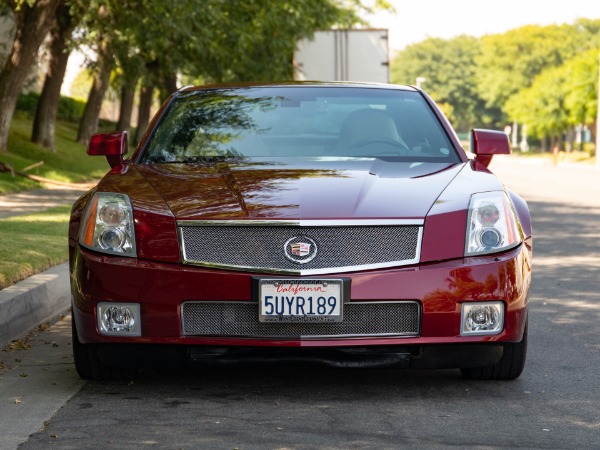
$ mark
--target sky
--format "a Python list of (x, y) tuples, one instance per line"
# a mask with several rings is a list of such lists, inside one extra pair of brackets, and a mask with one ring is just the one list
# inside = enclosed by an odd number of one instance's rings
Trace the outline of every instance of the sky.
[(572, 23), (578, 18), (600, 19), (600, 0), (429, 0), (388, 0), (395, 8), (396, 12), (392, 14), (380, 12), (366, 18), (373, 28), (389, 28), (389, 45), (391, 54), (409, 44), (418, 42), (430, 37), (450, 38), (463, 34), (478, 36), (489, 34), (502, 33), (511, 29), (530, 24), (548, 25), (554, 23)]

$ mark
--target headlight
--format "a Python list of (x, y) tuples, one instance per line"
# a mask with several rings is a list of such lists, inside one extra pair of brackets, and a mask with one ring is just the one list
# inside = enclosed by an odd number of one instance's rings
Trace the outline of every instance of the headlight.
[(132, 209), (128, 196), (123, 194), (99, 192), (95, 194), (88, 206), (81, 228), (80, 239), (80, 244), (90, 249), (100, 252), (132, 257), (136, 256), (135, 238)]
[(484, 193), (474, 194), (470, 201), (467, 225), (465, 256), (469, 256), (499, 252), (515, 246), (522, 241), (521, 231), (518, 226), (514, 211), (510, 202), (504, 190)]

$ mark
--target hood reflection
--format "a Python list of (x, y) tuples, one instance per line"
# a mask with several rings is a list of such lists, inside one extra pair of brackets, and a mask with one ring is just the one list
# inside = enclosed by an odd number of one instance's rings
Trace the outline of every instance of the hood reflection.
[(138, 166), (139, 171), (165, 200), (177, 219), (224, 219), (228, 218), (279, 219), (295, 219), (410, 218), (423, 218), (435, 200), (460, 169), (462, 164), (426, 163), (417, 165), (406, 162), (385, 161), (372, 158), (323, 158), (247, 158), (242, 161), (193, 164), (159, 164)]

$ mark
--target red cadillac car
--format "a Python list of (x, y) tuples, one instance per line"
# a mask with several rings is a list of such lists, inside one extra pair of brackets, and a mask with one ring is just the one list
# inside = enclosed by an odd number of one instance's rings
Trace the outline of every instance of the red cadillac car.
[(118, 379), (132, 376), (142, 368), (199, 364), (280, 362), (349, 367), (457, 368), (469, 379), (515, 379), (521, 374), (526, 360), (528, 304), (532, 262), (532, 227), (526, 202), (509, 190), (487, 169), (493, 155), (510, 153), (507, 137), (501, 132), (473, 129), (470, 159), (444, 116), (426, 93), (413, 87), (351, 83), (279, 83), (190, 87), (179, 90), (159, 110), (134, 154), (126, 160), (127, 138), (124, 132), (94, 135), (87, 153), (106, 156), (112, 170), (73, 206), (69, 231), (74, 357), (78, 374), (85, 379)]

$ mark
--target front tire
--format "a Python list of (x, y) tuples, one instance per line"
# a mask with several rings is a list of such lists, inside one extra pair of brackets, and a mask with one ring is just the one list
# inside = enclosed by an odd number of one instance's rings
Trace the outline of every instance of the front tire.
[(76, 370), (78, 374), (82, 379), (89, 380), (109, 380), (113, 381), (120, 380), (130, 380), (136, 377), (137, 370), (116, 368), (105, 365), (98, 357), (97, 345), (91, 344), (83, 344), (79, 341), (75, 321), (72, 317), (72, 340), (73, 354)]
[(525, 365), (527, 349), (527, 343), (528, 325), (526, 322), (522, 341), (515, 343), (509, 343), (504, 345), (504, 351), (500, 360), (493, 365), (475, 368), (461, 368), (461, 373), (464, 378), (472, 380), (512, 380), (518, 378), (521, 374)]

